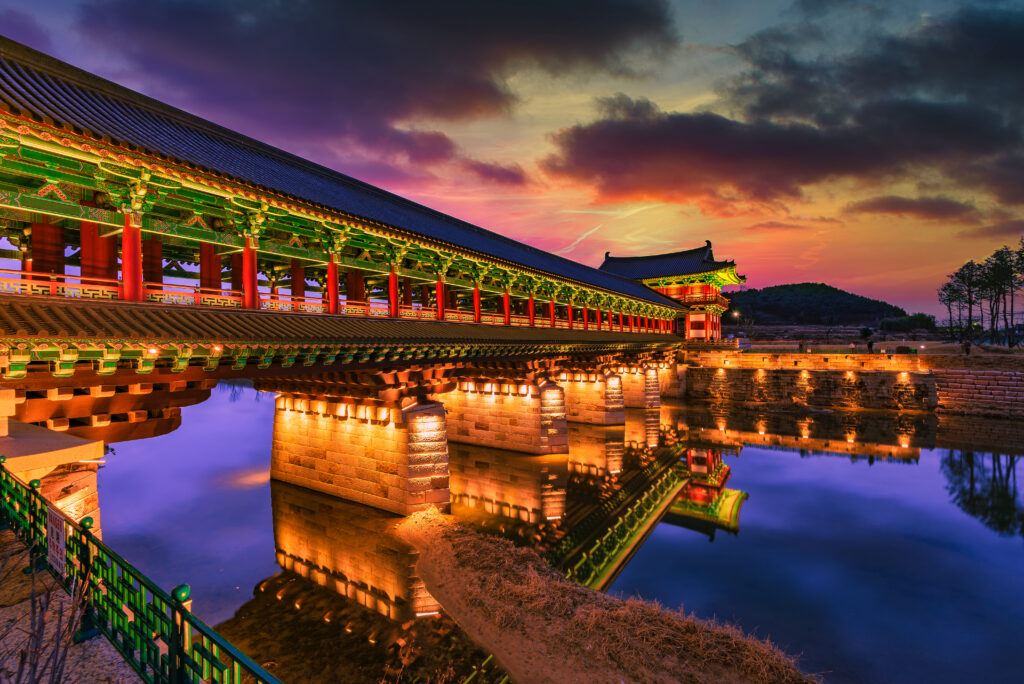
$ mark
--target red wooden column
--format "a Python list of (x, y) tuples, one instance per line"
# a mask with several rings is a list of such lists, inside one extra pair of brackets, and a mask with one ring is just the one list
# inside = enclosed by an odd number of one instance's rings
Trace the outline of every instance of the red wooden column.
[(528, 301), (528, 308), (529, 326), (534, 328), (535, 324), (535, 306), (534, 297), (532, 293), (530, 293)]
[[(33, 223), (31, 234), (31, 259), (26, 259), (25, 271), (46, 274), (63, 274), (65, 266), (64, 261), (64, 252), (63, 231), (60, 226), (46, 223)], [(45, 276), (32, 278), (36, 280), (49, 283), (49, 294), (54, 295), (58, 294), (58, 281)]]
[(445, 320), (445, 287), (442, 279), (438, 278), (436, 285), (436, 319), (440, 321)]
[(162, 284), (163, 282), (163, 273), (162, 244), (157, 236), (151, 235), (142, 241), (142, 260), (143, 276), (144, 282)]
[(216, 252), (216, 245), (212, 243), (200, 242), (200, 288), (221, 290), (221, 270), (220, 258)]
[(399, 317), (400, 312), (398, 286), (398, 280), (394, 265), (392, 263), (388, 276), (388, 294), (389, 316), (393, 318)]
[(353, 268), (347, 271), (346, 278), (346, 297), (347, 303), (358, 302), (365, 302), (365, 281), (361, 271)]
[(291, 276), (290, 286), (292, 300), (297, 303), (305, 297), (305, 269), (304, 264), (300, 259), (292, 258), (290, 270)]
[[(98, 223), (82, 221), (80, 225), (80, 274), (83, 279), (94, 278), (109, 278), (109, 264), (110, 250), (108, 246), (109, 238), (100, 237)], [(95, 206), (95, 202), (83, 201), (81, 206)]]
[(403, 306), (412, 307), (413, 302), (412, 295), (412, 286), (410, 277), (405, 277), (402, 281), (402, 286), (401, 288), (402, 294), (401, 298)]
[(596, 322), (597, 330), (600, 331), (602, 326), (602, 316), (600, 308), (595, 308), (595, 318)]
[(259, 298), (257, 274), (257, 260), (256, 251), (253, 242), (256, 238), (245, 237), (245, 244), (242, 254), (242, 276), (243, 308), (254, 309), (259, 309)]
[(553, 328), (555, 327), (556, 315), (555, 308), (555, 303), (552, 299), (549, 303), (549, 309), (550, 327)]
[(481, 323), (481, 305), (479, 283), (475, 283), (473, 292), (474, 322), (478, 324)]
[(627, 318), (628, 318), (628, 330), (629, 332), (633, 332), (634, 326), (634, 316), (630, 313)]
[(243, 256), (241, 252), (233, 252), (230, 256), (231, 282), (231, 290), (240, 292), (243, 288)]
[(588, 308), (584, 307), (582, 310), (583, 324), (583, 330), (589, 330), (588, 313)]
[(503, 294), (503, 305), (504, 321), (504, 325), (508, 326), (511, 325), (511, 310), (510, 295), (507, 288), (506, 288)]
[(568, 329), (573, 329), (573, 308), (571, 303), (567, 303), (567, 321)]
[(121, 297), (127, 301), (142, 301), (144, 297), (142, 262), (141, 231), (139, 227), (132, 225), (130, 215), (125, 215), (125, 222), (121, 237), (121, 270), (122, 274)]
[(339, 281), (336, 258), (331, 252), (327, 266), (325, 287), (326, 311), (330, 314), (337, 314), (339, 311)]

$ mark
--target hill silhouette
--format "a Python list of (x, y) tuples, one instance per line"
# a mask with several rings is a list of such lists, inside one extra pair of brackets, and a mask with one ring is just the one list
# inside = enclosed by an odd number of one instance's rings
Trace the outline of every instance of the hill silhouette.
[(906, 316), (906, 312), (900, 308), (885, 302), (858, 295), (821, 283), (799, 283), (724, 293), (731, 301), (731, 310), (723, 316), (724, 322), (729, 323), (733, 320), (731, 311), (738, 311), (745, 317), (751, 317), (756, 324), (773, 325), (802, 324), (876, 326), (882, 319)]

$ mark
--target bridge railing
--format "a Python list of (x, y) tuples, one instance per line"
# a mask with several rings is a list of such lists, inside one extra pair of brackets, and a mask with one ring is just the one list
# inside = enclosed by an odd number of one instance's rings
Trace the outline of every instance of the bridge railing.
[(436, 309), (405, 305), (400, 306), (400, 316), (404, 319), (429, 320), (436, 320)]
[[(115, 279), (87, 277), (71, 274), (46, 273), (0, 268), (0, 294), (16, 294), (114, 300), (120, 298), (120, 281)], [(243, 292), (226, 288), (205, 288), (197, 285), (160, 282), (143, 282), (143, 296), (145, 301), (158, 304), (231, 308), (243, 308)], [(269, 311), (327, 314), (326, 301), (320, 296), (294, 296), (290, 294), (261, 292), (259, 296), (259, 309)], [(348, 301), (341, 299), (339, 303), (338, 314), (351, 316), (390, 317), (390, 308), (386, 302)], [(400, 319), (436, 320), (436, 308), (402, 305), (398, 308)], [(449, 322), (474, 323), (474, 312), (446, 309), (444, 319)], [(552, 325), (548, 316), (537, 315), (533, 327), (568, 329), (568, 321), (559, 319)], [(480, 316), (480, 324), (505, 326), (504, 313), (484, 312)], [(516, 314), (510, 316), (510, 326), (529, 327), (529, 316)], [(583, 324), (577, 320), (572, 327), (583, 330)], [(587, 326), (596, 330), (596, 321)]]
[(175, 684), (187, 682), (216, 682), (226, 684), (249, 682), (275, 684), (280, 682), (191, 612), (188, 585), (179, 585), (169, 594), (90, 533), (91, 518), (76, 522), (51, 505), (38, 491), (39, 481), (35, 479), (26, 485), (6, 469), (0, 456), (0, 517), (29, 548), (33, 564), (44, 565), (70, 596), (81, 595), (85, 603), (81, 631), (99, 630), (146, 683), (154, 684)]
[(455, 322), (473, 323), (475, 319), (475, 313), (468, 311), (446, 309), (444, 313), (445, 319), (446, 321)]
[[(271, 293), (260, 295), (260, 309), (274, 311), (312, 313), (326, 313), (326, 307), (322, 298), (316, 297), (295, 296), (290, 294)], [(239, 302), (241, 302), (241, 295), (239, 291)]]
[(146, 301), (165, 304), (223, 307), (230, 308), (240, 308), (242, 304), (242, 295), (241, 291), (219, 288), (205, 288), (194, 285), (152, 282), (144, 282)]
[(119, 281), (115, 279), (84, 277), (73, 275), (25, 271), (8, 269), (0, 269), (0, 293), (54, 296), (94, 299), (118, 299)]

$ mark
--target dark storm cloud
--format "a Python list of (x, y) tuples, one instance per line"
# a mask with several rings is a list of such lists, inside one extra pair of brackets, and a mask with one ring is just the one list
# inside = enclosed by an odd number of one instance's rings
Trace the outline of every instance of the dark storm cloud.
[(1024, 204), (1024, 150), (982, 160), (955, 170), (954, 174), (957, 179), (967, 185), (984, 188), (990, 192), (1001, 202), (1008, 204)]
[(633, 101), (621, 94), (598, 102), (604, 118), (559, 131), (553, 139), (559, 151), (542, 162), (547, 171), (592, 183), (605, 198), (652, 197), (678, 201), (702, 197), (720, 197), (735, 193), (746, 199), (765, 201), (801, 195), (801, 187), (835, 177), (890, 173), (912, 164), (941, 163), (951, 158), (996, 152), (1020, 141), (1018, 130), (1005, 126), (996, 113), (957, 103), (932, 103), (912, 101), (884, 101), (864, 107), (857, 120), (846, 125), (826, 128), (805, 123), (762, 121), (741, 122), (714, 113), (663, 113), (647, 100)]
[(1012, 238), (1024, 237), (1024, 220), (1009, 220), (994, 224), (962, 231), (958, 233), (958, 237), (973, 238)]
[(932, 197), (910, 198), (892, 195), (871, 198), (849, 204), (844, 211), (848, 213), (872, 213), (895, 214), (916, 217), (926, 219), (937, 219), (976, 220), (977, 210), (974, 206), (944, 197)]
[[(164, 84), (180, 104), (263, 138), (300, 140), (313, 147), (318, 140), (335, 141), (332, 154), (345, 154), (336, 147), (339, 139), (379, 155), (394, 155), (425, 164), (457, 157), (456, 146), (441, 132), (411, 130), (401, 124), (417, 118), (456, 120), (503, 114), (515, 105), (516, 97), (505, 78), (519, 68), (537, 68), (553, 74), (599, 71), (629, 73), (632, 58), (659, 56), (677, 44), (673, 23), (664, 0), (573, 0), (551, 3), (534, 0), (458, 0), (440, 3), (416, 1), (319, 1), (233, 0), (224, 2), (108, 0), (83, 7), (78, 30), (115, 53), (125, 66), (126, 76), (155, 82), (154, 95)], [(506, 183), (514, 176), (494, 168), (489, 177)], [(489, 176), (481, 166), (478, 175)]]
[[(804, 187), (829, 179), (848, 178), (877, 182), (930, 168), (956, 183), (982, 188), (1003, 201), (1024, 202), (1024, 156), (1021, 129), (1024, 111), (1024, 12), (990, 7), (964, 9), (943, 17), (927, 20), (898, 35), (874, 35), (839, 55), (831, 54), (836, 28), (808, 20), (761, 31), (733, 49), (749, 65), (744, 74), (722, 85), (720, 109), (734, 114), (662, 112), (651, 102), (621, 96), (599, 100), (599, 119), (560, 131), (553, 137), (557, 151), (543, 162), (547, 171), (593, 184), (605, 199), (651, 197), (679, 201), (709, 198), (763, 201), (799, 197)], [(850, 2), (807, 3), (827, 14), (832, 7), (851, 7)]]

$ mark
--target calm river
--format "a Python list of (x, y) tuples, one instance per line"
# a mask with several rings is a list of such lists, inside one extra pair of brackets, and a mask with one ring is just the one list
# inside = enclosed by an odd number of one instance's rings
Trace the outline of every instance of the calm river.
[[(749, 495), (739, 510), (738, 529), (667, 518), (656, 525), (608, 590), (614, 594), (639, 596), (706, 617), (731, 621), (797, 655), (804, 671), (823, 674), (827, 682), (1020, 682), (1024, 664), (1019, 631), (1024, 623), (1024, 510), (1015, 463), (1024, 457), (948, 449), (906, 448), (895, 458), (877, 457), (878, 447), (841, 440), (841, 450), (763, 445), (771, 436), (754, 433), (753, 445), (736, 436), (721, 455), (731, 472), (726, 487)], [(182, 409), (182, 427), (164, 436), (115, 444), (98, 476), (103, 540), (164, 587), (190, 583), (196, 613), (210, 624), (220, 624), (253, 597), (254, 587), (278, 573), (269, 469), (274, 412), (273, 396), (244, 387), (220, 385), (206, 402)], [(677, 426), (686, 418), (663, 411), (661, 419)], [(573, 510), (572, 476), (566, 510)]]

